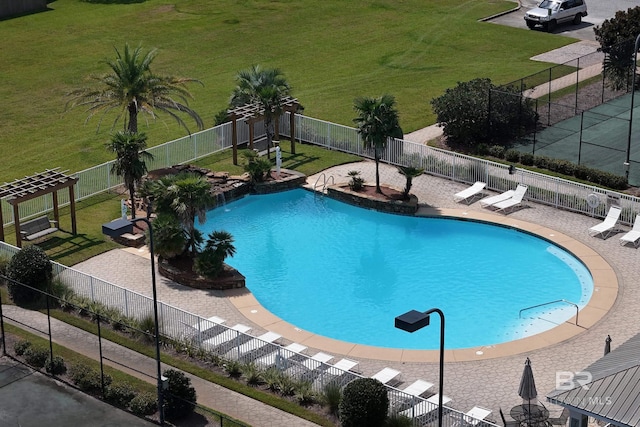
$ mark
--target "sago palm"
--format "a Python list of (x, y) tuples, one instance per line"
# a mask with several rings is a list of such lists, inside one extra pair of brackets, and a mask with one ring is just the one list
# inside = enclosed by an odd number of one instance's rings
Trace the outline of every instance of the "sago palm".
[(105, 115), (112, 112), (116, 113), (113, 126), (124, 117), (124, 128), (131, 133), (138, 133), (138, 113), (145, 113), (155, 120), (157, 112), (167, 113), (189, 132), (187, 125), (178, 113), (183, 113), (194, 119), (199, 130), (204, 128), (203, 122), (199, 115), (188, 106), (188, 100), (194, 98), (187, 88), (188, 83), (200, 83), (197, 79), (182, 77), (156, 75), (151, 70), (151, 65), (158, 52), (155, 48), (144, 54), (140, 46), (132, 50), (126, 43), (123, 53), (116, 49), (116, 59), (105, 61), (111, 71), (103, 75), (89, 77), (97, 83), (96, 87), (80, 88), (69, 93), (70, 100), (67, 104), (68, 109), (78, 106), (86, 107), (88, 114), (87, 121), (95, 115), (101, 113), (98, 129)]
[(373, 148), (376, 167), (376, 192), (381, 193), (379, 174), (379, 162), (381, 153), (385, 148), (389, 137), (402, 138), (403, 134), (399, 124), (398, 112), (395, 107), (395, 98), (391, 95), (386, 94), (376, 98), (364, 97), (356, 98), (354, 102), (354, 109), (358, 113), (358, 117), (353, 120), (364, 144), (365, 148)]

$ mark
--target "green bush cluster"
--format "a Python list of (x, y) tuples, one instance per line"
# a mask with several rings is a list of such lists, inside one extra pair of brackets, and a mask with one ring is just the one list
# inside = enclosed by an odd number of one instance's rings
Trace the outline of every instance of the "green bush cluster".
[(363, 426), (374, 427), (383, 427), (386, 422), (388, 414), (389, 400), (386, 388), (380, 381), (370, 378), (359, 378), (349, 383), (344, 389), (342, 398), (339, 408), (339, 416), (342, 427), (359, 427)]
[(157, 404), (156, 395), (146, 392), (137, 394), (131, 399), (129, 407), (131, 412), (139, 416), (144, 416), (151, 415), (155, 413), (157, 409)]
[(38, 302), (41, 297), (41, 293), (37, 290), (44, 291), (49, 290), (53, 275), (53, 268), (49, 258), (43, 249), (33, 244), (22, 249), (13, 256), (6, 268), (6, 274), (8, 278), (12, 280), (8, 286), (9, 293), (15, 304), (23, 306)]
[(26, 362), (37, 369), (41, 369), (44, 368), (48, 358), (49, 358), (50, 352), (48, 349), (40, 347), (34, 346), (29, 346), (25, 351), (23, 355)]
[(61, 356), (56, 355), (51, 360), (50, 350), (46, 348), (32, 345), (31, 341), (25, 340), (20, 340), (14, 343), (14, 350), (17, 356), (22, 356), (28, 364), (37, 369), (45, 368), (48, 373), (55, 375), (64, 374), (67, 369), (64, 360)]
[[(77, 364), (71, 366), (69, 373), (72, 382), (82, 390), (88, 393), (95, 394), (101, 393), (102, 389), (102, 381), (100, 372), (97, 371), (85, 365)], [(111, 376), (107, 374), (104, 374), (104, 383), (105, 387), (109, 386), (112, 382)]]
[(498, 145), (488, 147), (484, 146), (479, 154), (486, 154), (499, 159), (503, 159), (511, 163), (518, 163), (528, 166), (534, 166), (540, 169), (545, 169), (563, 175), (569, 176), (601, 186), (618, 190), (624, 190), (628, 188), (628, 182), (626, 177), (618, 175), (581, 165), (577, 165), (566, 160), (552, 158), (545, 156), (535, 156), (530, 153), (522, 153), (516, 150), (511, 149), (507, 150), (502, 146)]
[(52, 361), (49, 355), (45, 363), (45, 368), (47, 372), (53, 375), (61, 375), (67, 372), (67, 368), (63, 358), (61, 356), (55, 355)]
[(105, 400), (110, 403), (116, 406), (120, 407), (125, 408), (129, 407), (130, 403), (136, 395), (135, 389), (129, 383), (123, 382), (121, 383), (111, 384), (105, 391)]
[(164, 397), (164, 409), (166, 418), (172, 420), (184, 418), (194, 411), (197, 396), (195, 388), (191, 386), (191, 380), (182, 372), (172, 369), (168, 369), (163, 374), (168, 380), (168, 387)]

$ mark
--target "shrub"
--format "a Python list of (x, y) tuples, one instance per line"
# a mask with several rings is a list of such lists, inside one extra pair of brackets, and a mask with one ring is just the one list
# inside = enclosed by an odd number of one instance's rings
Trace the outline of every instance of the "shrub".
[(238, 361), (232, 360), (230, 360), (224, 363), (224, 369), (230, 377), (234, 378), (238, 378), (241, 376), (242, 372), (242, 366)]
[(124, 408), (128, 407), (133, 398), (136, 396), (136, 392), (130, 384), (126, 382), (121, 382), (123, 383), (113, 384), (106, 388), (105, 395), (105, 400), (116, 406)]
[(413, 427), (413, 420), (405, 415), (397, 414), (393, 414), (388, 418), (386, 422), (385, 427)]
[[(102, 391), (102, 382), (100, 372), (97, 371), (85, 365), (76, 364), (71, 366), (69, 374), (72, 382), (82, 390), (91, 393), (97, 393)], [(104, 383), (105, 387), (110, 386), (112, 379), (108, 374), (104, 374)]]
[(443, 131), (448, 140), (455, 144), (470, 146), (479, 142), (491, 142), (501, 144), (523, 134), (525, 130), (533, 127), (537, 120), (537, 115), (533, 107), (533, 101), (521, 97), (521, 88), (514, 86), (503, 86), (498, 89), (488, 78), (479, 78), (466, 82), (458, 82), (456, 87), (447, 89), (444, 94), (430, 101), (437, 116), (437, 122), (443, 127)]
[(333, 381), (330, 382), (324, 387), (322, 395), (322, 402), (328, 407), (329, 413), (337, 417), (339, 413), (339, 408), (340, 402), (342, 398), (342, 392), (339, 383)]
[(301, 381), (297, 383), (295, 389), (294, 396), (297, 401), (300, 405), (305, 406), (310, 405), (316, 402), (317, 396), (312, 387), (312, 383), (308, 381)]
[(31, 245), (22, 249), (13, 256), (6, 269), (8, 278), (16, 282), (10, 282), (8, 287), (10, 295), (14, 302), (18, 305), (25, 305), (37, 302), (40, 298), (41, 293), (36, 290), (44, 291), (50, 289), (50, 285), (52, 280), (52, 265), (46, 253), (39, 246)]
[(130, 402), (130, 410), (136, 415), (141, 416), (145, 416), (154, 414), (157, 410), (157, 401), (156, 396), (150, 393), (139, 393), (141, 394), (136, 394)]
[(50, 356), (46, 358), (45, 366), (46, 372), (47, 372), (53, 375), (59, 375), (64, 374), (67, 370), (64, 360), (61, 356), (55, 355), (52, 362)]
[(244, 376), (248, 385), (256, 386), (264, 382), (263, 381), (262, 372), (255, 363), (249, 363), (241, 367), (243, 376)]
[(521, 154), (518, 150), (510, 149), (505, 151), (504, 155), (505, 159), (509, 162), (515, 163), (519, 163), (520, 161)]
[(196, 397), (196, 393), (195, 388), (191, 386), (191, 381), (185, 374), (177, 370), (169, 369), (164, 372), (164, 376), (168, 377), (168, 388), (164, 400), (164, 408), (166, 417), (173, 420), (182, 418), (190, 414), (195, 409)]
[(502, 146), (498, 145), (494, 145), (490, 147), (489, 148), (489, 155), (496, 158), (500, 159), (504, 158), (505, 154), (505, 148)]
[(34, 346), (30, 346), (25, 350), (24, 355), (25, 361), (30, 365), (38, 369), (44, 368), (50, 354), (50, 352), (48, 349)]
[(351, 178), (348, 184), (350, 189), (353, 191), (361, 191), (363, 188), (365, 180), (364, 179), (360, 177), (360, 172), (358, 171), (353, 170), (348, 172), (348, 174)]
[(529, 166), (533, 166), (534, 164), (534, 155), (531, 153), (521, 153), (520, 158), (520, 162), (524, 165)]
[(544, 169), (548, 169), (549, 162), (551, 159), (545, 156), (535, 156), (534, 159), (534, 165), (539, 168)]
[(245, 150), (241, 153), (245, 159), (244, 170), (248, 173), (250, 177), (252, 182), (263, 182), (271, 169), (272, 164), (269, 160), (259, 157), (258, 153), (254, 151), (250, 150)]
[(339, 416), (342, 427), (359, 427), (363, 426), (374, 427), (380, 427), (384, 426), (387, 416), (389, 401), (387, 394), (386, 388), (380, 381), (370, 378), (360, 378), (351, 382), (345, 387), (339, 409)]
[(28, 349), (32, 346), (31, 342), (27, 340), (20, 340), (15, 343), (14, 344), (14, 350), (17, 356), (22, 356), (26, 351)]

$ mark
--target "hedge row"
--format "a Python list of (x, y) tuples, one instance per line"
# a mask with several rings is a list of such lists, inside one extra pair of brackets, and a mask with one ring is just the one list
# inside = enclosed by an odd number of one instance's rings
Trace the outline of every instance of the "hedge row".
[(628, 182), (626, 177), (618, 175), (581, 165), (575, 164), (566, 160), (552, 158), (545, 156), (536, 156), (530, 153), (525, 153), (512, 149), (507, 149), (500, 145), (489, 146), (481, 143), (478, 147), (478, 154), (482, 155), (486, 155), (512, 163), (518, 163), (525, 166), (532, 166), (540, 169), (544, 169), (564, 175), (569, 176), (601, 186), (617, 190), (624, 190), (628, 188)]

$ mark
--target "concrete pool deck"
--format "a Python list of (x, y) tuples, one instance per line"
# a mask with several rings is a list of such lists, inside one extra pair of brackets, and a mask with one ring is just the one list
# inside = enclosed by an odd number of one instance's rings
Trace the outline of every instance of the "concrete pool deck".
[[(481, 208), (477, 202), (469, 206), (455, 203), (452, 196), (467, 185), (427, 175), (414, 178), (412, 193), (418, 196), (420, 202), (443, 212), (456, 212), (466, 217), (477, 218), (489, 217), (506, 225), (536, 228), (549, 239), (556, 238), (558, 243), (583, 259), (593, 257), (595, 263), (594, 276), (602, 274), (598, 281), (598, 296), (605, 295), (603, 304), (611, 305), (612, 309), (592, 317), (583, 310), (578, 323), (589, 327), (576, 334), (567, 334), (560, 330), (554, 339), (536, 346), (513, 341), (513, 350), (497, 357), (493, 346), (473, 349), (473, 357), (460, 361), (449, 351), (445, 356), (444, 393), (452, 398), (449, 406), (465, 412), (477, 404), (493, 410), (492, 417), (497, 420), (499, 407), (505, 410), (519, 403), (518, 388), (526, 356), (530, 358), (540, 399), (555, 388), (556, 373), (562, 371), (580, 371), (602, 356), (606, 336), (611, 335), (613, 349), (638, 332), (637, 309), (640, 304), (640, 289), (633, 284), (640, 275), (639, 251), (631, 247), (624, 247), (619, 244), (620, 233), (605, 240), (589, 236), (587, 229), (602, 220), (532, 203), (506, 216)], [(228, 324), (245, 323), (253, 327), (252, 333), (256, 335), (267, 329), (255, 322), (253, 318), (265, 316), (266, 322), (277, 323), (274, 315), (244, 309), (251, 303), (245, 295), (228, 295), (223, 292), (189, 289), (158, 276), (158, 298), (164, 302), (204, 317), (216, 315), (227, 320)], [(111, 251), (76, 265), (76, 269), (149, 296), (151, 292), (148, 253), (122, 249)], [(383, 350), (375, 354), (366, 353), (361, 356), (348, 356), (359, 361), (359, 370), (367, 377), (387, 366), (399, 370), (404, 384), (420, 379), (438, 383), (438, 363), (425, 352), (407, 352), (404, 358), (386, 357)], [(304, 337), (305, 331), (296, 331), (286, 339), (306, 343), (310, 347), (308, 354), (319, 351), (330, 353), (337, 359), (347, 356), (351, 350), (348, 346), (323, 347), (326, 343), (319, 338)], [(374, 182), (375, 166), (371, 161), (335, 167), (323, 172), (334, 177), (336, 183), (349, 181), (348, 171), (358, 170), (367, 182)], [(398, 173), (395, 167), (380, 165), (381, 182), (396, 187), (404, 187), (404, 177)], [(469, 316), (481, 316), (483, 312), (501, 307), (480, 307)], [(414, 309), (429, 309), (428, 302), (414, 302)], [(562, 408), (547, 404), (552, 416), (556, 416)], [(307, 178), (311, 185), (317, 181), (319, 174)], [(476, 355), (474, 351), (483, 351), (483, 355)], [(618, 290), (614, 292), (616, 282)]]

